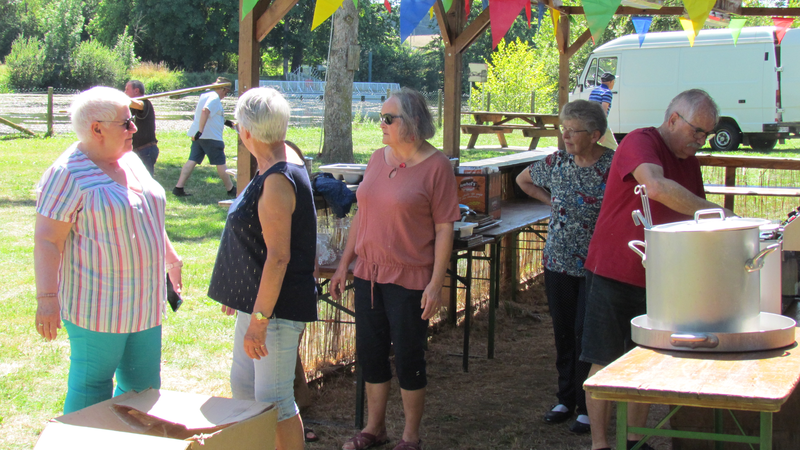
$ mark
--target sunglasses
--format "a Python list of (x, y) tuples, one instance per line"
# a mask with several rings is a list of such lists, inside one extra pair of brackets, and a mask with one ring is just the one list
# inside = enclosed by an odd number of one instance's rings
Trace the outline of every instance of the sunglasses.
[(96, 122), (105, 123), (103, 122), (114, 123), (122, 123), (124, 127), (127, 131), (131, 131), (131, 125), (134, 119), (135, 118), (131, 117), (123, 121), (103, 121), (99, 120)]
[(387, 125), (391, 125), (394, 121), (394, 119), (399, 119), (402, 117), (401, 116), (389, 114), (385, 114), (381, 114), (380, 117), (381, 122)]

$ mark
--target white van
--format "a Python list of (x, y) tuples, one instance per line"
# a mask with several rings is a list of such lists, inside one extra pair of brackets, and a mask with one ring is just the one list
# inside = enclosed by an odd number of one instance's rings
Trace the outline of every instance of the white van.
[(648, 33), (640, 49), (638, 35), (624, 36), (600, 46), (591, 54), (583, 71), (578, 77), (576, 86), (569, 99), (587, 99), (605, 71), (617, 76), (608, 124), (618, 137), (638, 128), (661, 125), (670, 100), (685, 89), (698, 88), (707, 91), (720, 107), (720, 120), (710, 144), (715, 150), (734, 150), (742, 143), (761, 150), (772, 149), (778, 140), (797, 138), (800, 131), (800, 29), (788, 29), (781, 45), (777, 45), (773, 27), (743, 28), (735, 46), (729, 29), (707, 30), (700, 31), (692, 48), (684, 31)]

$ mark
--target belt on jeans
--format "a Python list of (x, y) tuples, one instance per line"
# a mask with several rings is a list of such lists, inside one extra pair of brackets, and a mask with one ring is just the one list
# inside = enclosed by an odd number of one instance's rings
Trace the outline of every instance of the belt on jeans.
[(133, 148), (134, 151), (137, 150), (153, 145), (157, 145), (157, 141), (153, 141), (148, 143), (147, 143)]

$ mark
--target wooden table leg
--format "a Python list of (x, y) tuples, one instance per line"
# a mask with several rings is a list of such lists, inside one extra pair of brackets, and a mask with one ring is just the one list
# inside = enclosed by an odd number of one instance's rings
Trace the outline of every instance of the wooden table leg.
[(470, 137), (469, 141), (467, 145), (467, 149), (474, 149), (479, 135), (478, 133), (472, 133)]
[(529, 146), (529, 151), (532, 150), (534, 150), (537, 146), (540, 139), (540, 137), (536, 136), (538, 137), (533, 137)]
[(501, 132), (499, 132), (495, 134), (497, 135), (497, 136), (502, 148), (507, 148), (508, 146), (505, 136), (505, 134)]

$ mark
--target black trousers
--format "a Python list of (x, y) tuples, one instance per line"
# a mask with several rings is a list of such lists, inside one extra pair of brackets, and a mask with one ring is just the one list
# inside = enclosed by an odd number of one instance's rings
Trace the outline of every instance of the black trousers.
[(544, 269), (545, 289), (552, 319), (556, 350), (556, 366), (558, 374), (558, 389), (557, 396), (559, 403), (580, 414), (587, 414), (585, 395), (583, 384), (586, 379), (592, 364), (580, 360), (585, 311), (586, 289), (586, 281), (584, 277), (577, 277)]

